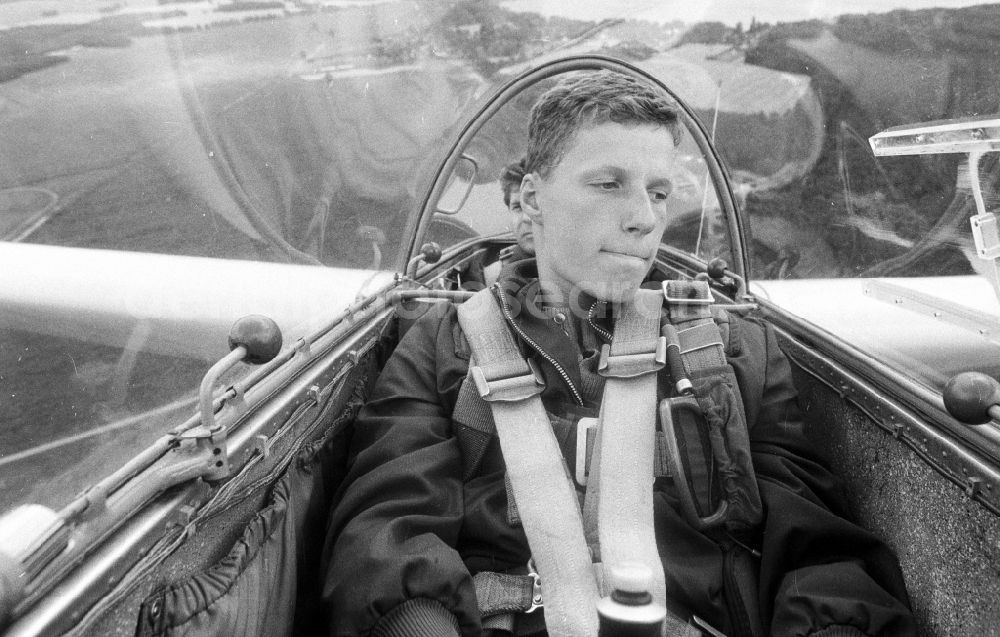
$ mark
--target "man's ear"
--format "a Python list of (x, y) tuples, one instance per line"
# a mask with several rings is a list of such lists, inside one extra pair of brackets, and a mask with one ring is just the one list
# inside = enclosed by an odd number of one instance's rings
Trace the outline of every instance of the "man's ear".
[(526, 173), (522, 180), (520, 192), (522, 210), (535, 224), (542, 225), (542, 215), (541, 210), (538, 204), (538, 198), (537, 189), (539, 178), (536, 173)]

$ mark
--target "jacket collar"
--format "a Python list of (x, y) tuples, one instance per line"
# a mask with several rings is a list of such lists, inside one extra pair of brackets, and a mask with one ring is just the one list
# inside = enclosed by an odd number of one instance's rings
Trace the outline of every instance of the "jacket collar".
[[(578, 355), (579, 349), (575, 341), (568, 337), (555, 317), (561, 311), (548, 302), (539, 283), (536, 263), (533, 257), (511, 263), (509, 268), (505, 269), (497, 285), (504, 302), (508, 321), (512, 322), (525, 355), (536, 358), (542, 364), (548, 390), (558, 387), (567, 394), (570, 401), (575, 402), (574, 392), (579, 395), (581, 380)], [(565, 373), (573, 387), (569, 387), (557, 369), (556, 364)], [(569, 311), (561, 312), (566, 320), (573, 320)]]
[[(502, 270), (497, 285), (509, 314), (507, 320), (513, 324), (524, 355), (544, 361), (543, 368), (546, 381), (546, 392), (562, 391), (571, 402), (575, 402), (574, 391), (578, 395), (582, 383), (578, 356), (581, 350), (576, 338), (569, 338), (558, 322), (552, 318), (560, 310), (548, 302), (539, 282), (536, 261), (533, 257), (511, 262)], [(615, 308), (611, 304), (600, 308), (593, 320), (595, 325), (608, 334), (613, 334)], [(585, 316), (574, 316), (574, 312), (563, 310), (566, 321), (575, 321), (575, 333), (578, 339), (581, 330), (593, 330)], [(658, 288), (661, 284), (660, 277), (654, 270), (642, 286)], [(553, 359), (568, 377), (573, 386), (572, 390), (549, 359)], [(664, 320), (668, 320), (664, 309)], [(583, 313), (578, 309), (576, 315)], [(525, 336), (531, 343), (525, 342)]]

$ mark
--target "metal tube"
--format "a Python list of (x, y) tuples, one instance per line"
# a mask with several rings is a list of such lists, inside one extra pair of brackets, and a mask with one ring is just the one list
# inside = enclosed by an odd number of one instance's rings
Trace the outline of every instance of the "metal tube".
[(213, 391), (217, 381), (220, 376), (246, 357), (247, 351), (244, 346), (237, 346), (226, 356), (218, 361), (208, 370), (201, 383), (199, 397), (202, 425), (209, 431), (214, 430), (215, 420), (215, 414), (213, 402)]

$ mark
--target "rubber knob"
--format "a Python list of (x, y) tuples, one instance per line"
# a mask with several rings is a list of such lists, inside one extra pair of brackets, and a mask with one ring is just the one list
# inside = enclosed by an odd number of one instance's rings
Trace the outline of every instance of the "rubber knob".
[(442, 251), (440, 245), (434, 242), (427, 242), (421, 247), (420, 252), (425, 263), (432, 264), (437, 263), (442, 258)]
[(982, 424), (988, 422), (993, 418), (989, 412), (991, 408), (1000, 404), (1000, 382), (985, 374), (978, 372), (963, 372), (952, 377), (945, 386), (943, 396), (945, 407), (954, 418), (966, 424)]
[(230, 350), (242, 345), (247, 351), (244, 361), (251, 364), (261, 364), (271, 361), (280, 351), (282, 344), (282, 335), (279, 327), (273, 320), (268, 317), (260, 315), (248, 315), (237, 320), (232, 327), (228, 339)]
[(724, 259), (717, 257), (710, 261), (707, 266), (707, 274), (713, 279), (720, 280), (726, 276), (725, 272), (728, 268), (728, 264)]

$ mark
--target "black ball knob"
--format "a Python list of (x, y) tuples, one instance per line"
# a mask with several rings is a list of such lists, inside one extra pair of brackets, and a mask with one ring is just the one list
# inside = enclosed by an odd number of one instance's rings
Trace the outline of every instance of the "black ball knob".
[(985, 374), (978, 372), (963, 372), (954, 376), (946, 383), (943, 394), (944, 404), (949, 413), (958, 420), (967, 424), (982, 424), (988, 422), (992, 419), (991, 408), (1000, 405), (1000, 382)]
[(713, 279), (720, 280), (726, 276), (725, 272), (728, 268), (728, 264), (724, 259), (716, 257), (710, 261), (707, 266), (707, 274)]
[(442, 251), (440, 245), (434, 242), (427, 242), (421, 247), (420, 251), (424, 261), (429, 264), (437, 263), (442, 258)]
[(248, 351), (244, 361), (252, 364), (262, 364), (270, 361), (279, 353), (282, 343), (282, 335), (279, 327), (273, 320), (268, 317), (260, 315), (248, 315), (237, 320), (231, 329), (228, 340), (231, 351), (241, 345)]

